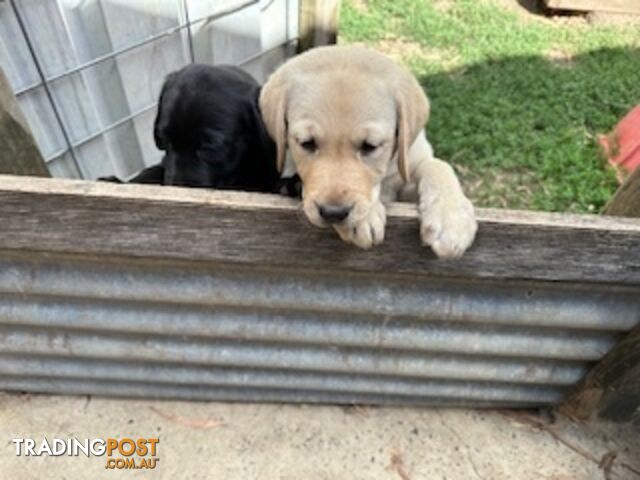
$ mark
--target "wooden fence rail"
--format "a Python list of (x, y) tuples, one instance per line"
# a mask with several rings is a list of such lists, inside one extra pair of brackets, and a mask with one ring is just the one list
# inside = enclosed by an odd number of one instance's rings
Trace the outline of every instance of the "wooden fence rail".
[[(480, 226), (476, 242), (461, 260), (443, 262), (419, 242), (417, 208), (410, 204), (390, 205), (385, 244), (365, 252), (343, 243), (333, 232), (309, 226), (295, 201), (267, 195), (0, 175), (0, 389), (194, 399), (495, 406), (536, 406), (560, 403), (586, 372), (640, 322), (640, 219), (478, 209)], [(616, 375), (595, 375), (604, 380), (607, 405), (623, 405), (616, 418), (625, 420), (637, 400), (637, 390), (611, 390), (605, 383), (637, 378), (637, 367), (614, 360)], [(624, 352), (637, 351), (638, 335), (632, 333), (622, 345)]]

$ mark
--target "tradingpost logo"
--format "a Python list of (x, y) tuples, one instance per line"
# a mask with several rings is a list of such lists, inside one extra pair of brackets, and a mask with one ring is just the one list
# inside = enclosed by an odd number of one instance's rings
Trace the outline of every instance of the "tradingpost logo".
[(157, 454), (159, 438), (124, 438), (120, 439), (112, 438), (101, 438), (80, 440), (74, 437), (66, 439), (54, 438), (50, 440), (45, 437), (39, 442), (31, 438), (16, 438), (11, 440), (15, 445), (16, 456), (48, 456), (52, 457), (69, 456), (106, 457), (105, 469), (155, 469), (160, 459)]

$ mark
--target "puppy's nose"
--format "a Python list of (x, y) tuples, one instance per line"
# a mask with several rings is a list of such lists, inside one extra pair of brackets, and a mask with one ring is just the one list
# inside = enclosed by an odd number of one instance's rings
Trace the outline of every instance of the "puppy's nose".
[(319, 213), (322, 218), (329, 223), (338, 223), (346, 219), (350, 212), (352, 208), (352, 206), (340, 204), (318, 204)]

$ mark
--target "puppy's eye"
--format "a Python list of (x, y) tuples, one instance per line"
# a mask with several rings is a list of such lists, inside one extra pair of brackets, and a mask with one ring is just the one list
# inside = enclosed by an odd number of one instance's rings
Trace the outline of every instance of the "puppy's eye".
[(310, 153), (314, 153), (317, 149), (317, 144), (315, 140), (316, 139), (311, 138), (310, 139), (300, 142), (300, 146), (305, 150)]
[(366, 141), (362, 142), (362, 143), (359, 148), (360, 151), (363, 155), (367, 155), (375, 151), (378, 147), (378, 145), (375, 145)]

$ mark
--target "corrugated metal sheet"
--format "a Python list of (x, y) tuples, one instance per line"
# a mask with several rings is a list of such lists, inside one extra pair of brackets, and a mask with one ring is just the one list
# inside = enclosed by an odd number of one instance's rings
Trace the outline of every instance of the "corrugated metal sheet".
[(569, 285), (560, 283), (477, 282), (449, 279), (410, 279), (389, 275), (344, 274), (337, 277), (326, 273), (243, 266), (203, 267), (188, 263), (117, 262), (46, 255), (30, 258), (4, 256), (0, 263), (0, 389), (192, 399), (441, 405), (540, 405), (557, 403), (571, 386), (640, 319), (640, 299), (637, 288)]

